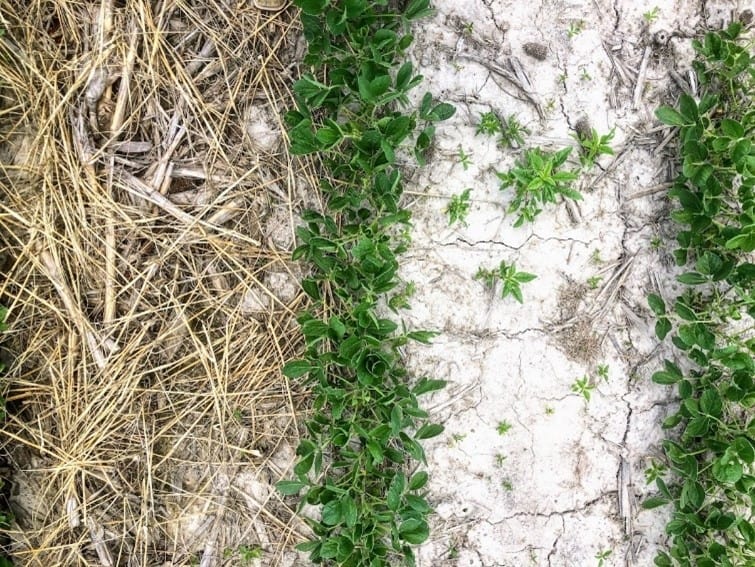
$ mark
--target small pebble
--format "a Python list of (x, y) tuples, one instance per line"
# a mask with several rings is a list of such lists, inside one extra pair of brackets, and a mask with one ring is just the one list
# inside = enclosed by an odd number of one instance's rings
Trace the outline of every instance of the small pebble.
[(749, 26), (753, 21), (753, 11), (750, 9), (744, 9), (739, 15), (739, 21), (745, 26)]
[(546, 45), (538, 43), (532, 42), (528, 42), (523, 45), (523, 51), (528, 55), (540, 61), (545, 60), (547, 55), (548, 50)]

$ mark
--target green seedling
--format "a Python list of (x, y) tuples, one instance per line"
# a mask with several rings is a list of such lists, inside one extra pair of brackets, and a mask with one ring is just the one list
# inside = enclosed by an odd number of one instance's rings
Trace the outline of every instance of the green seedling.
[(642, 14), (644, 20), (649, 24), (655, 22), (658, 18), (660, 14), (660, 10), (658, 6), (654, 6), (652, 9)]
[(429, 92), (417, 97), (409, 95), (423, 80), (406, 56), (413, 39), (410, 30), (416, 20), (433, 13), (428, 0), (412, 0), (407, 3), (353, 1), (295, 0), (309, 48), (301, 67), (309, 71), (292, 85), (296, 106), (284, 116), (292, 155), (319, 154), (325, 169), (320, 176), (321, 208), (304, 210), (292, 259), (304, 263), (307, 275), (300, 284), (308, 298), (307, 309), (298, 315), (302, 347), (299, 358), (285, 363), (282, 373), (312, 400), (313, 410), (304, 424), (291, 474), (276, 485), (282, 496), (298, 499), (298, 510), (316, 506), (318, 513), (305, 518), (311, 538), (296, 546), (313, 564), (382, 567), (414, 563), (414, 547), (428, 539), (431, 508), (425, 496), (429, 476), (417, 466), (426, 461), (423, 442), (444, 432), (419, 405), (422, 396), (445, 387), (444, 381), (426, 377), (414, 378), (403, 362), (403, 347), (411, 341), (428, 344), (435, 332), (409, 329), (384, 315), (385, 302), (394, 311), (406, 307), (413, 285), (399, 286), (399, 256), (408, 249), (411, 212), (404, 209), (403, 154), (413, 155), (418, 164), (424, 164), (432, 150), (436, 127), (455, 113), (453, 105), (436, 101)]
[(504, 490), (508, 492), (513, 492), (513, 483), (508, 479), (504, 479), (501, 481), (501, 485)]
[(666, 475), (668, 471), (668, 467), (664, 464), (654, 459), (653, 458), (650, 465), (644, 472), (646, 484), (650, 484), (655, 483), (657, 479), (662, 479)]
[(403, 290), (391, 296), (388, 302), (388, 306), (395, 314), (401, 309), (410, 309), (409, 299), (413, 297), (416, 292), (416, 284), (413, 282), (409, 282), (404, 285)]
[(583, 197), (571, 186), (578, 176), (576, 170), (562, 170), (572, 148), (565, 148), (554, 153), (550, 153), (538, 148), (526, 150), (523, 155), (508, 172), (496, 172), (501, 182), (500, 190), (513, 187), (515, 191), (515, 195), (508, 209), (509, 213), (519, 213), (513, 226), (518, 227), (527, 222), (532, 222), (542, 211), (542, 207), (548, 203), (556, 203), (559, 198), (579, 200)]
[(600, 250), (596, 248), (592, 252), (590, 258), (590, 263), (593, 265), (598, 266), (603, 264), (604, 262)]
[(510, 115), (502, 124), (499, 141), (500, 145), (510, 148), (516, 148), (524, 145), (524, 136), (531, 134), (530, 130), (525, 127), (520, 123), (515, 115)]
[(592, 77), (585, 66), (581, 66), (579, 67), (580, 73), (579, 77), (581, 81), (591, 81)]
[(603, 278), (599, 276), (592, 276), (587, 279), (587, 283), (588, 287), (592, 290), (594, 290), (598, 288)]
[(452, 433), (452, 438), (453, 444), (456, 444), (460, 442), (466, 438), (467, 434), (454, 433), (453, 435)]
[(536, 275), (525, 272), (518, 272), (514, 263), (510, 264), (502, 260), (497, 269), (491, 270), (480, 267), (474, 277), (475, 280), (481, 280), (487, 288), (493, 289), (498, 281), (502, 282), (501, 295), (502, 299), (510, 296), (514, 297), (519, 303), (523, 303), (523, 298), (521, 290), (521, 284), (529, 282), (536, 279)]
[(462, 166), (466, 172), (471, 164), (470, 155), (466, 153), (460, 145), (458, 149), (458, 154), (459, 160)]
[(657, 251), (661, 249), (663, 243), (661, 238), (656, 235), (651, 238), (650, 242), (650, 246), (652, 250)]
[(501, 133), (502, 127), (501, 121), (497, 114), (493, 111), (489, 111), (481, 114), (476, 130), (476, 134), (483, 134), (489, 136), (494, 136)]
[(612, 550), (608, 549), (610, 550), (600, 551), (596, 553), (595, 558), (598, 560), (597, 567), (603, 567), (606, 561), (612, 554)]
[(597, 372), (598, 377), (607, 382), (609, 378), (609, 365), (607, 364), (599, 364), (597, 368)]
[(615, 133), (615, 128), (605, 135), (599, 135), (595, 129), (591, 129), (591, 133), (590, 137), (577, 134), (573, 137), (580, 143), (580, 162), (583, 168), (588, 169), (592, 168), (595, 164), (598, 158), (603, 155), (614, 155), (614, 152), (609, 143), (613, 140)]
[(710, 32), (692, 42), (696, 55), (692, 64), (700, 89), (695, 97), (683, 93), (674, 105), (657, 108), (655, 117), (678, 132), (679, 173), (667, 195), (676, 209), (670, 215), (678, 229), (674, 257), (682, 272), (676, 279), (683, 289), (675, 294), (669, 285), (667, 300), (655, 294), (648, 295), (648, 305), (657, 318), (655, 330), (659, 340), (668, 339), (675, 348), (673, 359), (667, 359), (651, 377), (656, 384), (672, 386), (680, 404), (661, 424), (668, 434), (662, 445), (666, 467), (653, 462), (645, 477), (656, 485), (657, 493), (643, 502), (645, 508), (669, 505), (668, 544), (655, 556), (655, 566), (755, 565), (755, 513), (752, 496), (755, 483), (755, 423), (751, 414), (755, 403), (755, 267), (752, 260), (755, 249), (755, 170), (753, 159), (755, 144), (755, 61), (752, 56), (753, 42), (739, 21), (722, 30)]
[(567, 35), (569, 39), (572, 39), (578, 35), (583, 31), (584, 27), (584, 21), (580, 20), (574, 21), (576, 22), (571, 22), (567, 30)]
[(254, 560), (261, 559), (263, 556), (263, 551), (261, 547), (255, 546), (240, 545), (235, 549), (226, 549), (224, 552), (224, 558), (230, 558), (237, 556), (242, 565), (249, 565)]
[(511, 424), (506, 421), (502, 421), (497, 424), (496, 431), (497, 431), (499, 435), (503, 436), (504, 435), (512, 428)]
[(460, 194), (452, 196), (450, 201), (445, 210), (445, 212), (449, 218), (448, 224), (451, 226), (456, 223), (458, 223), (463, 226), (468, 226), (466, 222), (466, 218), (469, 212), (470, 206), (470, 195), (471, 189), (467, 188)]
[(555, 409), (551, 406), (546, 406), (545, 409), (545, 414), (549, 416), (554, 414), (555, 413)]
[(589, 376), (585, 376), (578, 379), (572, 384), (571, 388), (572, 392), (582, 396), (588, 403), (591, 398), (591, 394), (595, 387), (591, 382)]
[(497, 453), (495, 457), (496, 465), (498, 468), (502, 467), (505, 462), (507, 458), (507, 456), (501, 453)]

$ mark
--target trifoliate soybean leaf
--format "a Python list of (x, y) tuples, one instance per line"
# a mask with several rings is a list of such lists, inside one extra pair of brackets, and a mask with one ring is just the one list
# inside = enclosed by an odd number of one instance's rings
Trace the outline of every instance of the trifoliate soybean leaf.
[(423, 514), (427, 514), (432, 510), (425, 498), (419, 496), (413, 495), (406, 495), (406, 501), (410, 508), (415, 511)]
[(434, 391), (440, 390), (446, 386), (447, 382), (443, 380), (437, 380), (425, 378), (422, 378), (412, 390), (412, 393), (417, 396)]
[(741, 460), (748, 464), (752, 464), (755, 460), (755, 449), (751, 441), (745, 437), (738, 437), (733, 441), (732, 446)]
[(314, 16), (321, 14), (329, 3), (329, 0), (295, 0), (295, 5), (299, 7), (305, 14)]
[(707, 282), (708, 278), (701, 274), (696, 272), (688, 272), (677, 276), (676, 280), (687, 285), (699, 285)]
[(723, 407), (723, 402), (717, 390), (711, 387), (704, 391), (700, 398), (700, 410), (706, 414), (717, 418), (722, 415)]
[(423, 520), (413, 518), (409, 518), (400, 524), (399, 529), (399, 537), (408, 543), (415, 545), (423, 543), (429, 537), (429, 528), (427, 523)]
[(341, 521), (342, 517), (341, 500), (332, 500), (323, 506), (322, 511), (322, 522), (326, 525), (332, 526), (337, 524)]
[(721, 122), (720, 126), (723, 133), (727, 136), (731, 138), (738, 139), (743, 137), (745, 132), (743, 126), (738, 122), (732, 119), (728, 118), (724, 118)]
[(690, 123), (681, 114), (671, 107), (664, 106), (659, 108), (655, 112), (656, 116), (662, 123), (673, 126), (683, 126)]
[(439, 424), (424, 424), (415, 434), (415, 439), (426, 439), (434, 437), (440, 435), (444, 430), (444, 426)]
[(428, 115), (428, 119), (434, 121), (443, 121), (448, 119), (452, 117), (456, 112), (456, 108), (452, 105), (448, 103), (440, 103), (433, 108)]
[(411, 478), (409, 482), (409, 490), (413, 491), (418, 490), (422, 488), (427, 484), (428, 480), (428, 473), (424, 471), (421, 471), (414, 474)]
[(742, 233), (730, 239), (725, 244), (726, 249), (740, 249), (748, 253), (755, 250), (755, 230)]
[(433, 11), (430, 7), (430, 0), (412, 0), (404, 11), (404, 16), (409, 20), (420, 19), (432, 15)]
[(314, 369), (310, 362), (303, 360), (297, 360), (295, 361), (291, 361), (285, 364), (283, 368), (283, 372), (284, 376), (294, 379), (302, 376)]
[(659, 295), (655, 294), (649, 294), (647, 297), (647, 301), (650, 308), (657, 316), (662, 316), (666, 314), (665, 302)]
[(655, 333), (659, 340), (664, 340), (665, 338), (672, 329), (672, 325), (668, 318), (662, 317), (655, 323)]
[(657, 371), (652, 376), (652, 381), (659, 384), (666, 385), (674, 384), (680, 380), (680, 377), (668, 372), (664, 371)]
[(698, 109), (696, 101), (690, 96), (685, 93), (681, 95), (679, 102), (680, 113), (682, 116), (686, 123), (693, 123), (697, 121), (698, 117)]
[(667, 504), (671, 501), (667, 498), (662, 496), (657, 496), (651, 497), (645, 499), (642, 503), (642, 507), (645, 509), (651, 509), (659, 507)]
[(684, 508), (688, 507), (693, 511), (698, 510), (703, 504), (705, 497), (705, 492), (702, 486), (699, 482), (689, 479), (683, 484), (680, 500), (680, 505)]
[(282, 495), (291, 495), (298, 494), (299, 492), (305, 485), (304, 483), (297, 481), (280, 481), (276, 484), (276, 488)]
[(400, 505), (402, 496), (405, 488), (406, 480), (403, 474), (399, 472), (395, 475), (390, 484), (386, 496), (386, 504), (391, 511), (397, 511)]

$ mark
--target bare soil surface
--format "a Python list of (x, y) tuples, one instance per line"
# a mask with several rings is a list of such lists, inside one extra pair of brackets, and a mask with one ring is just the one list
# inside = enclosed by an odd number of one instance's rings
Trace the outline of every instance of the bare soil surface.
[[(8, 413), (1, 435), (11, 474), (12, 550), (19, 565), (308, 565), (292, 548), (308, 531), (272, 485), (290, 474), (307, 396), (282, 378), (280, 368), (299, 348), (295, 314), (305, 301), (296, 283), (302, 269), (289, 261), (298, 210), (316, 204), (317, 164), (289, 157), (281, 122), (303, 50), (294, 8), (263, 12), (250, 0), (73, 3), (0, 0), (1, 161), (2, 302), (11, 308)], [(645, 295), (673, 288), (668, 189), (671, 132), (657, 123), (652, 111), (689, 87), (690, 39), (706, 27), (720, 27), (746, 6), (742, 1), (434, 0), (436, 15), (417, 26), (411, 56), (426, 79), (422, 89), (458, 106), (456, 115), (441, 127), (427, 168), (406, 171), (414, 220), (413, 247), (403, 258), (402, 277), (417, 290), (404, 317), (408, 327), (442, 331), (432, 346), (406, 350), (415, 374), (448, 380), (450, 386), (430, 399), (429, 410), (447, 431), (427, 445), (431, 503), (436, 509), (430, 541), (418, 550), (420, 566), (647, 566), (664, 540), (665, 510), (642, 511), (638, 504), (647, 491), (643, 473), (657, 453), (671, 393), (648, 380), (665, 353), (658, 347)], [(506, 171), (526, 147), (578, 149), (574, 134), (588, 126), (604, 134), (615, 128), (614, 150), (576, 182), (584, 200), (547, 208), (532, 224), (513, 229), (512, 190), (500, 191), (496, 172)], [(479, 267), (493, 268), (504, 260), (538, 277), (524, 286), (522, 305), (472, 279)], [(507, 148), (475, 130), (482, 112), (517, 118), (530, 132), (523, 147)], [(449, 227), (445, 210), (451, 196), (469, 188), (472, 205), (466, 226)], [(578, 379), (589, 387), (590, 400), (572, 389)]]

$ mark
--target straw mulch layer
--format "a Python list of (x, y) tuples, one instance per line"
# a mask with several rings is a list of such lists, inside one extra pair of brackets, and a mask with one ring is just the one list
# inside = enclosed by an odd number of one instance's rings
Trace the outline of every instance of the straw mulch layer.
[(8, 533), (13, 556), (19, 565), (215, 565), (240, 563), (238, 546), (260, 550), (264, 565), (282, 565), (301, 528), (271, 485), (288, 473), (297, 441), (296, 397), (279, 370), (298, 348), (295, 314), (303, 300), (290, 259), (297, 194), (314, 185), (311, 173), (286, 155), (280, 116), (288, 106), (298, 38), (293, 11), (261, 12), (248, 0), (106, 0), (90, 2), (59, 0), (0, 0), (0, 222), (0, 302), (10, 307), (10, 330), (3, 341), (9, 411), (0, 433), (10, 476), (10, 505), (15, 518)]

